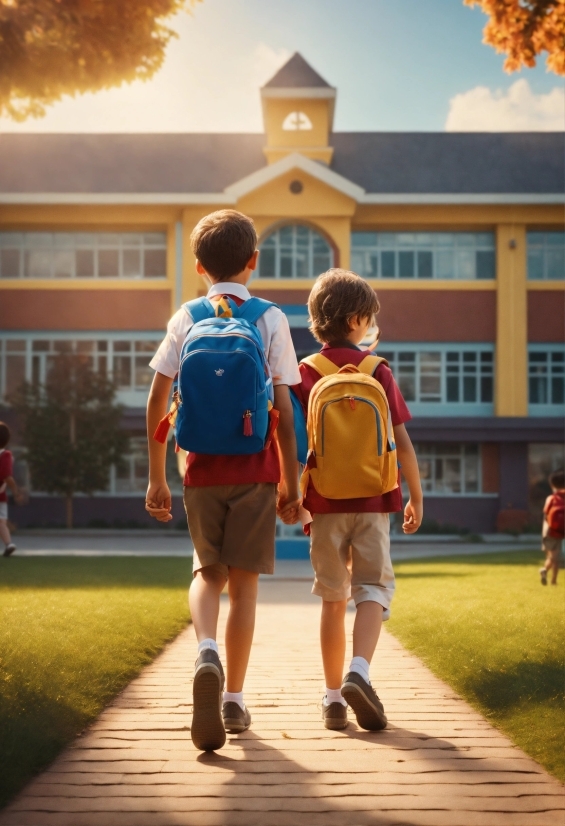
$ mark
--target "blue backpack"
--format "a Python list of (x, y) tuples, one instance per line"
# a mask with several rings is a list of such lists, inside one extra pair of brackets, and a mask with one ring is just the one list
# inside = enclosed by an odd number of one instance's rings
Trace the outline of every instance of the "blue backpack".
[(257, 453), (264, 449), (269, 431), (269, 410), (274, 400), (272, 379), (261, 336), (256, 326), (257, 321), (273, 303), (252, 296), (239, 307), (229, 298), (222, 299), (229, 305), (231, 316), (217, 317), (213, 306), (207, 298), (196, 299), (184, 304), (194, 322), (182, 346), (178, 378), (178, 406), (175, 430), (177, 444), (184, 450), (213, 455), (241, 455)]

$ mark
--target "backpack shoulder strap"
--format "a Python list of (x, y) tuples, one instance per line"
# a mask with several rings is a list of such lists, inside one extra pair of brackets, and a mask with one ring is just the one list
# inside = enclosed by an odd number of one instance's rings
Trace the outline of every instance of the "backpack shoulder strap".
[(367, 375), (373, 376), (378, 366), (382, 363), (388, 365), (387, 360), (381, 357), (377, 356), (368, 355), (361, 361), (357, 368), (361, 372)]
[(257, 321), (269, 308), (278, 306), (275, 303), (253, 296), (239, 306), (233, 316), (243, 319), (254, 325)]
[(305, 357), (301, 361), (301, 363), (310, 366), (323, 377), (339, 373), (340, 368), (329, 359), (320, 353)]
[(213, 318), (215, 315), (215, 311), (210, 301), (205, 297), (201, 297), (187, 302), (183, 305), (184, 309), (189, 313), (192, 318), (194, 323), (197, 323), (208, 318)]

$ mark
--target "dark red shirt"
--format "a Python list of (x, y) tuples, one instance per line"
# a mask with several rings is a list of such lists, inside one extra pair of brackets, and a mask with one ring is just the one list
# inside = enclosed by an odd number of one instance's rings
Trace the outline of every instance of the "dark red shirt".
[[(5, 449), (0, 453), (0, 487), (2, 486), (5, 480), (13, 475), (13, 458), (12, 454), (9, 450)], [(0, 492), (0, 502), (7, 502), (7, 488), (2, 492)]]
[[(188, 487), (264, 483), (279, 483), (281, 474), (278, 451), (276, 443), (272, 438), (270, 445), (260, 452), (247, 455), (212, 455), (196, 453), (188, 453), (185, 476), (183, 485)], [(230, 295), (229, 297), (239, 306), (244, 303), (240, 298)]]
[[(311, 513), (353, 513), (366, 512), (389, 513), (400, 511), (403, 506), (399, 474), (399, 487), (381, 496), (349, 499), (328, 499), (320, 495), (315, 489), (310, 479), (303, 507)], [(403, 424), (411, 419), (411, 415), (390, 369), (386, 364), (380, 364), (373, 375), (382, 385), (387, 397), (393, 426)], [(355, 346), (344, 342), (337, 347), (325, 345), (320, 352), (340, 368), (350, 363), (357, 367), (366, 356), (375, 354), (367, 350), (361, 350)], [(320, 374), (313, 368), (301, 363), (299, 367), (302, 377), (302, 383), (292, 388), (301, 401), (306, 415), (310, 391), (320, 378)]]

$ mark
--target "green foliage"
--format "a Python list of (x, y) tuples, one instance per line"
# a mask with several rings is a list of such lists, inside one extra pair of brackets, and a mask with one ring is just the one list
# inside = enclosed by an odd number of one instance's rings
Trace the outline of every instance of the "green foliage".
[(77, 357), (63, 354), (54, 358), (45, 386), (26, 383), (12, 401), (21, 422), (22, 436), (33, 484), (35, 489), (70, 497), (78, 492), (89, 494), (107, 487), (110, 467), (121, 462), (128, 447), (128, 437), (121, 428), (122, 407), (115, 403), (115, 387), (104, 375), (92, 371), (88, 363)]
[(0, 752), (0, 808), (36, 773), (47, 766), (65, 745), (72, 741), (128, 683), (188, 622), (187, 591), (191, 576), (189, 560), (176, 558), (20, 558), (0, 559), (0, 726), (2, 745)]
[(407, 648), (422, 658), (425, 663), (525, 751), (561, 780), (565, 780), (565, 753), (562, 748), (565, 731), (565, 703), (563, 695), (565, 676), (565, 656), (563, 650), (565, 626), (564, 581), (555, 587), (540, 585), (538, 570), (543, 558), (534, 552), (509, 552), (490, 556), (470, 556), (448, 559), (400, 563), (396, 565), (397, 589), (389, 628)]
[(66, 94), (72, 95), (120, 85), (124, 82), (150, 78), (162, 65), (167, 45), (176, 34), (162, 21), (183, 9), (190, 9), (198, 0), (52, 0), (0, 0), (0, 116), (7, 115), (19, 121), (44, 115), (46, 106), (60, 99)]

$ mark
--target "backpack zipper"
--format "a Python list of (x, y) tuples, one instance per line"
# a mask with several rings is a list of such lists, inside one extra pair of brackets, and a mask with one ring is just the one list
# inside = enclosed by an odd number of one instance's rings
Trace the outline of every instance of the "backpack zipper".
[(382, 456), (382, 435), (380, 421), (380, 413), (376, 405), (362, 397), (348, 395), (324, 403), (321, 414), (322, 420), (322, 451), (321, 455), (323, 456), (325, 452), (325, 416), (326, 408), (331, 405), (340, 401), (347, 400), (351, 403), (357, 401), (367, 404), (374, 409), (377, 426), (377, 443), (378, 456)]

